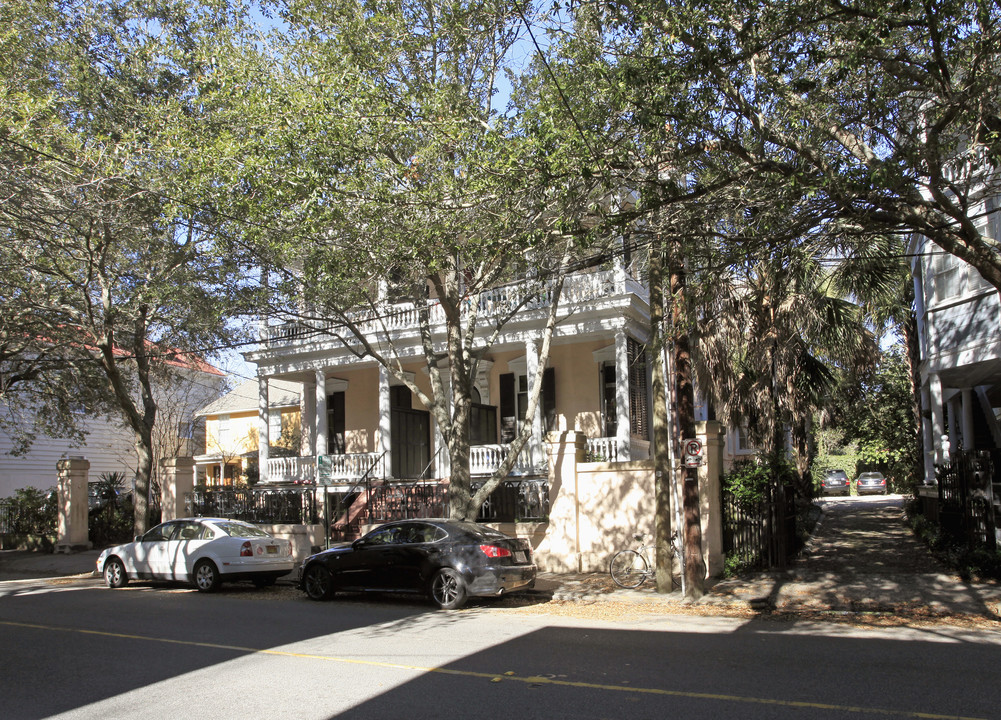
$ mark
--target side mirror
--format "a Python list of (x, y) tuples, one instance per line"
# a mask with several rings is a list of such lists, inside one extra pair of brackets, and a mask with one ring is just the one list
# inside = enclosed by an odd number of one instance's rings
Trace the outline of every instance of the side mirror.
[(354, 549), (360, 549), (366, 547), (367, 542), (363, 537), (354, 541), (351, 546)]
[(137, 536), (135, 536), (135, 542), (141, 542), (143, 536), (139, 535)]

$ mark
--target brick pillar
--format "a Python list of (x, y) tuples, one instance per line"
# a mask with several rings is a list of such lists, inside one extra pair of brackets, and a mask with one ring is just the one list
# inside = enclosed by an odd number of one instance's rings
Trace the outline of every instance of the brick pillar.
[(704, 461), (698, 472), (700, 487), (701, 516), (704, 558), (706, 564), (708, 577), (719, 577), (723, 570), (721, 498), (721, 480), (724, 438), (723, 426), (717, 421), (697, 422), (697, 435), (703, 446)]
[(162, 460), (163, 474), (161, 490), (162, 494), (161, 505), (163, 522), (190, 515), (185, 507), (185, 494), (193, 491), (196, 471), (194, 458), (189, 457), (177, 457)]
[(67, 553), (90, 549), (89, 535), (88, 474), (90, 462), (81, 456), (61, 460), (57, 462), (58, 478), (57, 539), (55, 549), (56, 553)]

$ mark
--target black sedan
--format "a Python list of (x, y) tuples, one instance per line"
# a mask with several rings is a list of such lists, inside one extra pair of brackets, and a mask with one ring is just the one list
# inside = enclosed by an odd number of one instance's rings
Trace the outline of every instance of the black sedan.
[(871, 494), (887, 494), (888, 490), (886, 479), (882, 473), (874, 471), (872, 472), (864, 472), (859, 475), (856, 481), (856, 490), (858, 495)]
[(836, 495), (841, 494), (846, 495), (850, 495), (850, 481), (847, 473), (843, 470), (838, 469), (828, 471), (822, 480), (821, 487), (822, 495)]
[(533, 587), (537, 571), (528, 540), (515, 538), (489, 527), (470, 522), (420, 519), (393, 522), (380, 526), (352, 543), (343, 543), (305, 559), (300, 569), (299, 586), (312, 600), (328, 600), (338, 591), (404, 592), (425, 594), (442, 609), (458, 609), (472, 596), (496, 596)]

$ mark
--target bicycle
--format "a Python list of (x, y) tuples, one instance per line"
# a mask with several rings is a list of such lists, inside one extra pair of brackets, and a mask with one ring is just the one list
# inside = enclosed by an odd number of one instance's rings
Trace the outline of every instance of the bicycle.
[[(655, 545), (643, 543), (649, 535), (642, 533), (634, 535), (635, 540), (641, 544), (638, 548), (621, 550), (613, 556), (609, 564), (609, 572), (614, 582), (622, 588), (633, 589), (640, 587), (647, 579), (652, 578), (656, 575), (656, 562), (651, 559), (655, 556), (650, 552), (656, 550)], [(673, 532), (670, 539), (671, 545), (676, 559), (680, 564), (682, 557), (677, 532)], [(676, 584), (672, 577), (672, 586)]]

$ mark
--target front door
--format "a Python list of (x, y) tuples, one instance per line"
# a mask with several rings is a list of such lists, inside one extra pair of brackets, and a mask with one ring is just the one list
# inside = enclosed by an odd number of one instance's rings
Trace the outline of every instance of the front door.
[(430, 415), (427, 411), (413, 409), (410, 390), (404, 387), (393, 387), (392, 392), (391, 425), (391, 475), (397, 479), (417, 479), (430, 477), (430, 450), (431, 446)]

